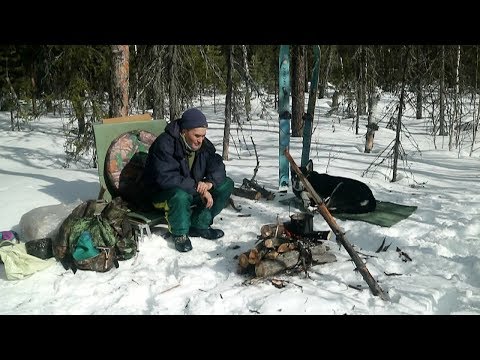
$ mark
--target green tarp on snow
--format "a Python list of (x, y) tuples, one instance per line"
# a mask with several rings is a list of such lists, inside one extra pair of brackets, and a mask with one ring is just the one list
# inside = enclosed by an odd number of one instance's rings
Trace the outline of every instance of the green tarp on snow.
[(408, 218), (417, 208), (417, 206), (409, 206), (398, 204), (391, 202), (377, 201), (377, 205), (375, 211), (367, 213), (359, 214), (337, 213), (332, 214), (336, 219), (345, 220), (353, 220), (362, 221), (385, 227), (390, 227), (402, 220)]
[[(338, 213), (332, 213), (332, 215), (335, 219), (344, 220), (352, 220), (361, 221), (385, 227), (390, 227), (404, 219), (408, 218), (417, 208), (417, 206), (410, 206), (389, 202), (377, 200), (376, 210), (372, 212), (360, 214)], [(291, 197), (289, 198), (280, 200), (280, 203), (293, 207), (302, 211), (306, 211), (301, 200), (295, 197)]]

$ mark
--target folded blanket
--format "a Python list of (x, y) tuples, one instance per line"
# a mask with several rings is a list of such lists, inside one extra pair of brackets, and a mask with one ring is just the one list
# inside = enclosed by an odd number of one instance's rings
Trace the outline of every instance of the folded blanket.
[(6, 276), (7, 280), (18, 280), (23, 279), (56, 263), (55, 257), (47, 260), (43, 260), (34, 256), (30, 255), (26, 252), (25, 243), (13, 243), (12, 241), (4, 240), (0, 242), (0, 259), (4, 264)]

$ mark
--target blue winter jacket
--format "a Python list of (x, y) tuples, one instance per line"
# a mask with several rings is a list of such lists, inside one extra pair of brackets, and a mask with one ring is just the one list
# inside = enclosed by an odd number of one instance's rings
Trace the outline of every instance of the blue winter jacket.
[(199, 181), (209, 181), (215, 187), (224, 181), (226, 177), (225, 165), (221, 156), (217, 154), (214, 146), (206, 137), (204, 140), (200, 149), (196, 151), (194, 162), (191, 171), (189, 168), (186, 148), (180, 136), (180, 130), (177, 121), (173, 121), (167, 125), (164, 132), (159, 135), (150, 147), (144, 170), (143, 178), (143, 182), (148, 189), (154, 192), (178, 187), (191, 194), (196, 194), (196, 186)]

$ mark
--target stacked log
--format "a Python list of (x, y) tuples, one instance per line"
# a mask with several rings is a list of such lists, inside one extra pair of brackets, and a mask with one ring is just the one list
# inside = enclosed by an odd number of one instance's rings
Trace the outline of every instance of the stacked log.
[(315, 265), (337, 261), (335, 255), (328, 252), (329, 248), (321, 242), (317, 241), (313, 243), (302, 242), (298, 237), (293, 238), (285, 228), (284, 224), (268, 224), (261, 227), (259, 239), (255, 247), (243, 253), (239, 257), (239, 267), (242, 272), (255, 272), (255, 277), (265, 277), (273, 275), (285, 270), (293, 268), (302, 262), (302, 258), (307, 251), (309, 255), (308, 263)]

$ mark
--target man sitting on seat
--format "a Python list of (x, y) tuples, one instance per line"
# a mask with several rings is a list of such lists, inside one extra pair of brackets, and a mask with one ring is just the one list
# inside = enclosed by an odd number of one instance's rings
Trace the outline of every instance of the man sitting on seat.
[(214, 145), (205, 137), (208, 125), (205, 115), (199, 110), (194, 107), (185, 111), (180, 118), (168, 124), (165, 128), (165, 132), (158, 136), (154, 143), (150, 146), (143, 176), (143, 180), (155, 208), (165, 210), (169, 229), (173, 237), (176, 249), (181, 252), (186, 252), (192, 250), (192, 246), (189, 236), (198, 237), (214, 240), (224, 236), (223, 230), (211, 228), (214, 219), (226, 205), (234, 187), (233, 181), (226, 175), (225, 166), (221, 156), (217, 154)]

